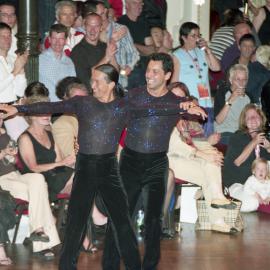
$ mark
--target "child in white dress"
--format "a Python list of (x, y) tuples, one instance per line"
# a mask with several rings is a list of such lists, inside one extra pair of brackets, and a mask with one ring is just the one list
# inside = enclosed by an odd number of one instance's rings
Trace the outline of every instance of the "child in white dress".
[(260, 203), (261, 204), (269, 204), (270, 200), (270, 189), (269, 168), (268, 161), (259, 157), (258, 159), (254, 160), (252, 164), (252, 174), (247, 180), (244, 185), (237, 183), (233, 184), (229, 189), (231, 196), (241, 201), (242, 201), (241, 212), (247, 212), (256, 211)]

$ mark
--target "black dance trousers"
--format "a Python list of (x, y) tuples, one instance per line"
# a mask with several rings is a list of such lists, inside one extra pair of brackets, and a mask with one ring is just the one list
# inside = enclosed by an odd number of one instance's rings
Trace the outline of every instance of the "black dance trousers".
[[(120, 161), (120, 174), (128, 196), (130, 215), (132, 216), (136, 206), (139, 197), (142, 192), (143, 204), (145, 213), (144, 217), (145, 233), (144, 241), (145, 245), (145, 251), (142, 269), (145, 270), (156, 270), (160, 257), (160, 242), (162, 218), (162, 211), (166, 188), (166, 178), (168, 174), (168, 160), (165, 152), (159, 153), (153, 153), (149, 154), (139, 153), (125, 147), (122, 151)], [(108, 231), (103, 258), (104, 269), (109, 270), (119, 270), (120, 260), (119, 254), (116, 247), (112, 231)], [(104, 264), (106, 261), (110, 262), (110, 266), (108, 263)]]
[(100, 195), (106, 208), (109, 220), (108, 232), (111, 231), (119, 253), (123, 259), (126, 269), (135, 270), (141, 269), (141, 264), (137, 241), (132, 226), (128, 211), (127, 197), (119, 176), (118, 166), (115, 154), (95, 155), (88, 155), (79, 153), (77, 158), (76, 169), (68, 210), (67, 222), (64, 240), (60, 256), (59, 270), (75, 270), (77, 263), (80, 248), (84, 239), (86, 230), (87, 223), (96, 194)]

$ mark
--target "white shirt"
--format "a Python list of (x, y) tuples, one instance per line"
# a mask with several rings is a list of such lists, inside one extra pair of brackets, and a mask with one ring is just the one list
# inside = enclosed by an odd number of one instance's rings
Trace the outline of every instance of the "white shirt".
[(9, 55), (5, 58), (2, 56), (0, 56), (0, 103), (8, 103), (17, 100), (17, 96), (21, 98), (24, 94), (24, 91), (27, 85), (25, 74), (19, 74), (15, 76), (12, 74), (13, 68), (14, 70), (14, 65), (16, 58), (13, 54), (7, 54)]
[(255, 195), (255, 193), (258, 193), (262, 198), (263, 199), (270, 197), (270, 181), (269, 179), (262, 181), (260, 181), (253, 175), (249, 177), (245, 183), (243, 189), (244, 193), (251, 195)]

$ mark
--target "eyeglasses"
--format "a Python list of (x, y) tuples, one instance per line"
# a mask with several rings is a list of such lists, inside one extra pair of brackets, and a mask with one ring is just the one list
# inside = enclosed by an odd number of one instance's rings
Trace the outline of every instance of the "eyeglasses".
[(187, 36), (189, 36), (195, 39), (201, 38), (201, 34), (190, 34)]
[(4, 18), (15, 18), (16, 16), (16, 14), (15, 13), (11, 14), (4, 13), (0, 13), (0, 16)]

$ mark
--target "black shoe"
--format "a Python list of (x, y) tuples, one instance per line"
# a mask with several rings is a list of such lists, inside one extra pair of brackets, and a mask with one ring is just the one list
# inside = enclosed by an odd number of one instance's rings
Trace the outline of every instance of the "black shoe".
[(34, 254), (33, 252), (34, 256), (38, 257), (43, 260), (50, 261), (48, 260), (53, 260), (55, 258), (55, 254), (53, 253), (51, 249), (47, 249), (43, 250), (39, 252), (34, 252)]
[(29, 240), (33, 242), (36, 241), (44, 242), (48, 242), (50, 241), (48, 236), (43, 232), (35, 232), (31, 233), (31, 234), (29, 238)]
[(168, 233), (170, 232), (163, 231), (161, 234), (161, 239), (165, 240), (165, 239), (169, 240), (174, 238), (174, 234), (172, 233)]

